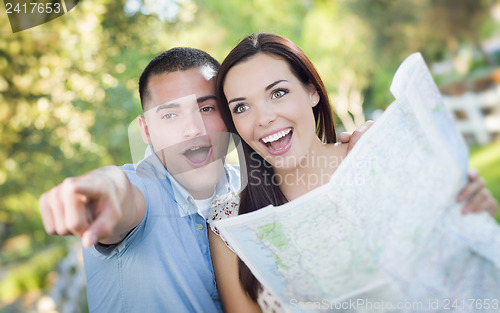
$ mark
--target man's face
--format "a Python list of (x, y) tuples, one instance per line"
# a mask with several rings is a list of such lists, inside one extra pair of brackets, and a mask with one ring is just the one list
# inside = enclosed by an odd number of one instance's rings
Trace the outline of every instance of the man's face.
[(140, 117), (139, 122), (144, 141), (153, 146), (156, 154), (168, 170), (175, 178), (196, 199), (208, 198), (213, 194), (215, 186), (223, 171), (223, 158), (227, 150), (228, 136), (226, 128), (216, 106), (213, 73), (205, 68), (198, 67), (187, 70), (151, 76), (148, 84), (149, 98), (147, 102), (144, 117)]

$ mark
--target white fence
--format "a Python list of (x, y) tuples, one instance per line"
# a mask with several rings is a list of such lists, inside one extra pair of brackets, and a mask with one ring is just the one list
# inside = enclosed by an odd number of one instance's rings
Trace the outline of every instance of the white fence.
[(476, 144), (483, 145), (487, 144), (496, 136), (500, 135), (500, 88), (498, 86), (479, 93), (473, 93), (469, 92), (457, 97), (443, 96), (444, 103), (454, 119), (457, 127), (469, 144)]

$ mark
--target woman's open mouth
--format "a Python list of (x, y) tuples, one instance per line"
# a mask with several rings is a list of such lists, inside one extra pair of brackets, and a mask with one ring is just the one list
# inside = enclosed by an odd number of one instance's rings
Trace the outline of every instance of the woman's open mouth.
[(278, 131), (264, 137), (259, 140), (265, 147), (268, 152), (273, 155), (281, 155), (285, 153), (290, 149), (293, 140), (293, 128), (289, 127)]

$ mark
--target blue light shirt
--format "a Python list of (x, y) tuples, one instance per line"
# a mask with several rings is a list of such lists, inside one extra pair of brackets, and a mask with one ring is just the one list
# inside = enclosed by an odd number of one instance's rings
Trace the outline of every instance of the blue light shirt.
[[(97, 245), (88, 249), (83, 249), (85, 266), (87, 277), (87, 293), (90, 312), (142, 312), (146, 313), (165, 312), (222, 312), (221, 306), (215, 283), (209, 248), (206, 221), (198, 212), (194, 199), (168, 172), (154, 153), (147, 157), (136, 165), (128, 164), (121, 167), (128, 177), (131, 183), (143, 193), (147, 208), (143, 219), (121, 243), (107, 247)], [(215, 197), (240, 189), (239, 167), (226, 165), (225, 172), (216, 186)]]

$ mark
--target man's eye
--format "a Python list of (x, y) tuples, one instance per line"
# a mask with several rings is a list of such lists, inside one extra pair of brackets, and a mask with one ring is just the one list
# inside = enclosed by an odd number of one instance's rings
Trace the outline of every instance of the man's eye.
[(284, 95), (289, 92), (288, 91), (283, 89), (278, 89), (274, 91), (273, 91), (271, 95), (271, 98), (274, 99), (280, 98), (284, 96)]
[(249, 108), (248, 105), (244, 104), (238, 104), (238, 105), (234, 107), (233, 112), (233, 113), (237, 114), (245, 112)]
[(215, 108), (211, 106), (207, 106), (200, 109), (200, 111), (204, 113), (210, 112), (214, 110), (215, 110)]
[(170, 119), (176, 116), (174, 115), (176, 114), (170, 113), (169, 113), (162, 115), (162, 117), (160, 118), (165, 119)]

